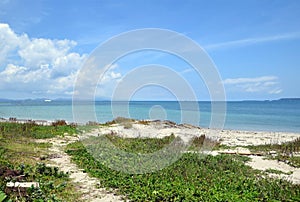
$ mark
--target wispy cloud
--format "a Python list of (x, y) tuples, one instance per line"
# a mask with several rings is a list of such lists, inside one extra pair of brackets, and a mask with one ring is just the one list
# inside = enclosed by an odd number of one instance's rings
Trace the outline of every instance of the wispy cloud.
[(204, 46), (205, 49), (210, 50), (222, 49), (227, 48), (231, 48), (241, 46), (253, 45), (254, 44), (270, 42), (274, 41), (289, 40), (296, 39), (300, 38), (300, 32), (295, 32), (291, 33), (286, 33), (278, 35), (269, 36), (263, 37), (249, 38), (236, 40), (223, 42), (212, 44)]
[(251, 83), (264, 82), (268, 82), (273, 81), (278, 79), (278, 77), (274, 76), (262, 76), (262, 77), (246, 78), (238, 78), (230, 79), (226, 79), (222, 82), (225, 84), (236, 84)]
[(184, 74), (190, 73), (195, 71), (195, 69), (191, 68), (186, 68), (188, 69), (185, 69), (179, 73)]
[(231, 90), (235, 91), (239, 91), (251, 93), (263, 93), (274, 94), (278, 94), (282, 92), (282, 90), (279, 86), (279, 81), (278, 77), (274, 76), (262, 76), (262, 77), (242, 78), (233, 78), (225, 79), (223, 82), (224, 85)]

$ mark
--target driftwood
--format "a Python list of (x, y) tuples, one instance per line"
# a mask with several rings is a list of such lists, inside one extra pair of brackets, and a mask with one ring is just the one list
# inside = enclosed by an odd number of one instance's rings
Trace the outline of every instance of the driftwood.
[(263, 156), (263, 153), (259, 153), (245, 152), (230, 151), (218, 151), (218, 153), (223, 154), (235, 154), (245, 156)]
[(39, 188), (39, 183), (37, 182), (8, 182), (6, 185), (5, 193), (10, 194), (8, 193), (15, 192), (19, 192), (17, 193), (21, 196), (25, 196), (27, 191), (27, 189), (32, 187), (35, 188)]

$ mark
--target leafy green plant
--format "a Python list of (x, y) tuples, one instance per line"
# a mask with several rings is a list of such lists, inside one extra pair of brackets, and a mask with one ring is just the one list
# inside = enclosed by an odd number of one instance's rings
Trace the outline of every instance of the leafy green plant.
[(3, 192), (0, 190), (0, 202), (4, 202), (9, 200), (5, 200), (7, 199), (7, 195)]

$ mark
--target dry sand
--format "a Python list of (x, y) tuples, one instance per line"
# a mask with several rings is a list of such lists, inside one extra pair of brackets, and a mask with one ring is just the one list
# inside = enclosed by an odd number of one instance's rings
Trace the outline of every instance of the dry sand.
[(270, 173), (269, 176), (274, 177), (285, 179), (292, 182), (296, 184), (300, 184), (300, 170), (299, 168), (295, 168), (288, 165), (283, 162), (280, 162), (276, 160), (269, 160), (264, 158), (266, 157), (258, 156), (250, 156), (252, 161), (245, 163), (255, 169), (261, 170), (265, 171), (269, 169), (277, 170), (282, 172), (284, 173), (280, 174)]
[(285, 142), (294, 140), (299, 137), (300, 137), (300, 133), (271, 132), (240, 131), (234, 130), (214, 130), (188, 125), (186, 124), (178, 125), (168, 121), (164, 121), (160, 122), (158, 121), (148, 122), (148, 124), (141, 124), (137, 121), (128, 124), (128, 123), (113, 124), (110, 126), (102, 126), (97, 130), (85, 135), (98, 135), (109, 134), (113, 133), (122, 137), (140, 137), (161, 138), (173, 134), (176, 136), (180, 136), (185, 142), (196, 136), (206, 135), (208, 137), (220, 140), (222, 144), (230, 146), (242, 146), (253, 145), (272, 144)]

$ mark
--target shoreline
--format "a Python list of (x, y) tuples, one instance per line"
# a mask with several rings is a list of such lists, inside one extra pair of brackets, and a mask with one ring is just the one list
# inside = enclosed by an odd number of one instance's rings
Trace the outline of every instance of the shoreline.
[(50, 125), (54, 122), (56, 121), (45, 120), (33, 119), (21, 119), (13, 117), (7, 118), (9, 119), (1, 117), (0, 120), (0, 122), (13, 123), (18, 123), (22, 124), (29, 123), (27, 124), (34, 123), (38, 125)]
[(229, 130), (224, 129), (222, 130), (214, 130), (191, 125), (187, 124), (177, 124), (173, 122), (169, 121), (146, 121), (136, 120), (129, 122), (123, 121), (125, 122), (119, 122), (99, 127), (97, 135), (110, 134), (114, 134), (119, 135), (126, 138), (134, 138), (138, 137), (143, 138), (162, 138), (173, 134), (176, 136), (180, 136), (183, 141), (188, 141), (194, 137), (200, 137), (202, 134), (209, 138), (220, 141), (221, 145), (234, 146), (244, 146), (274, 144), (279, 144), (292, 141), (300, 137), (300, 133), (280, 132), (258, 131)]
[[(157, 137), (159, 138), (167, 136), (173, 133), (185, 138), (189, 139), (193, 136), (199, 136), (204, 134), (210, 137), (219, 139), (222, 145), (233, 146), (247, 146), (251, 145), (274, 144), (280, 144), (284, 142), (292, 141), (300, 137), (300, 133), (292, 132), (263, 131), (238, 130), (232, 129), (221, 129), (213, 130), (208, 128), (204, 128), (188, 124), (177, 124), (171, 121), (165, 120), (131, 120), (131, 126), (128, 128), (124, 127), (124, 123), (118, 123), (112, 124), (113, 121), (107, 122), (107, 123), (111, 123), (101, 128), (100, 134), (105, 133), (110, 133), (112, 132), (116, 134), (123, 133), (123, 137), (148, 137), (153, 138)], [(40, 125), (48, 126), (59, 120), (43, 120), (25, 119), (11, 118), (7, 119), (3, 118), (0, 118), (0, 122), (14, 123), (18, 123), (22, 124), (27, 123), (34, 123)], [(67, 125), (68, 124), (82, 125), (80, 124), (66, 121)], [(105, 123), (91, 122), (90, 123), (98, 124), (100, 126), (105, 124)], [(124, 118), (126, 124), (130, 119)], [(214, 134), (213, 131), (217, 131), (217, 135)], [(142, 124), (146, 122), (151, 124)], [(88, 126), (89, 123), (83, 124)], [(210, 136), (212, 134), (214, 135)]]

